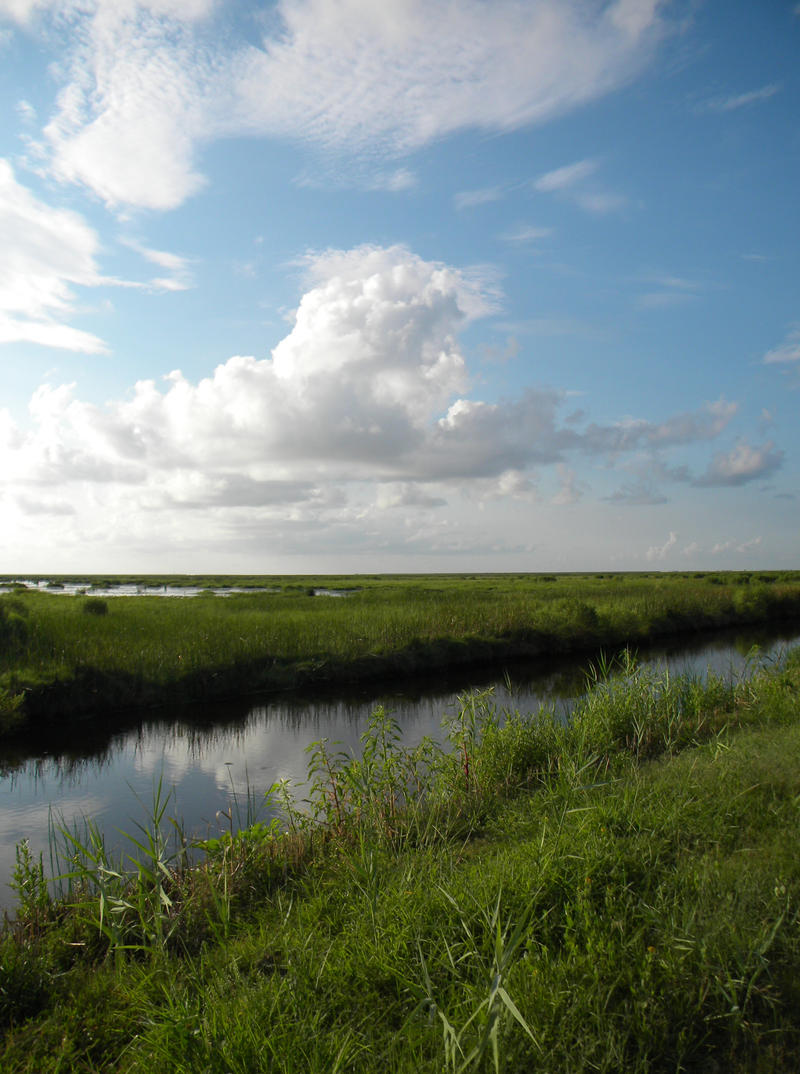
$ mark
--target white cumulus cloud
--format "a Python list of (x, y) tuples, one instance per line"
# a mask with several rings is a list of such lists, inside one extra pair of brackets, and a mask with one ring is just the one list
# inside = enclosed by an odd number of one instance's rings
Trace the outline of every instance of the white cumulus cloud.
[(739, 486), (765, 477), (779, 469), (783, 463), (783, 451), (775, 450), (771, 441), (759, 446), (751, 446), (746, 440), (741, 440), (731, 451), (716, 453), (706, 472), (694, 480), (694, 484), (701, 487), (716, 486)]
[(59, 484), (83, 480), (137, 483), (184, 503), (230, 498), (275, 500), (275, 481), (289, 481), (300, 494), (312, 486), (301, 483), (338, 473), (399, 476), (407, 470), (425, 473), (430, 424), (468, 384), (466, 365), (456, 337), (461, 327), (492, 308), (476, 282), (463, 272), (418, 258), (403, 247), (362, 247), (349, 251), (328, 251), (307, 260), (311, 285), (298, 305), (292, 329), (267, 359), (237, 355), (215, 369), (212, 375), (193, 385), (178, 370), (168, 374), (165, 391), (153, 381), (138, 382), (130, 398), (101, 409), (75, 400), (73, 386), (43, 387), (34, 394), (30, 409), (35, 428), (7, 461), (5, 478)]
[(664, 561), (667, 557), (678, 541), (678, 536), (675, 532), (670, 531), (667, 539), (663, 545), (649, 547), (646, 553), (646, 557), (648, 561)]
[[(375, 542), (382, 535), (398, 545), (397, 508), (425, 514), (444, 504), (536, 500), (536, 467), (553, 467), (560, 486), (549, 507), (577, 502), (588, 490), (567, 461), (579, 455), (613, 464), (618, 457), (708, 441), (726, 427), (737, 407), (723, 400), (657, 421), (630, 418), (615, 424), (586, 424), (583, 417), (560, 418), (568, 394), (553, 388), (528, 389), (514, 398), (489, 401), (476, 397), (460, 336), (470, 323), (495, 311), (496, 296), (480, 275), (421, 258), (405, 247), (360, 246), (349, 250), (328, 250), (305, 258), (308, 281), (288, 332), (267, 357), (233, 356), (196, 383), (175, 369), (161, 381), (140, 380), (124, 398), (100, 406), (81, 401), (75, 385), (42, 385), (31, 398), (27, 427), (0, 411), (0, 488), (18, 512), (6, 527), (25, 526), (34, 499), (64, 518), (63, 539), (85, 547), (97, 542), (159, 541), (172, 548), (215, 540), (221, 548), (242, 540), (256, 546), (266, 533), (277, 545), (312, 547), (322, 531), (327, 542)], [(732, 482), (758, 468), (742, 448), (738, 455), (711, 467)]]

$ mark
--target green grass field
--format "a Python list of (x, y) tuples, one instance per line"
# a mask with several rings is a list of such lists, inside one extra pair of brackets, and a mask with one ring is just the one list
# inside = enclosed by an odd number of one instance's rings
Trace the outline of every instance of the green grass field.
[[(46, 716), (63, 720), (92, 711), (279, 689), (309, 682), (354, 681), (512, 657), (637, 645), (663, 635), (800, 616), (800, 572), (764, 572), (752, 574), (686, 575), (519, 575), (275, 578), (237, 580), (277, 588), (279, 592), (169, 599), (152, 596), (105, 598), (22, 591), (0, 596), (0, 723), (7, 728), (33, 717)], [(340, 598), (310, 595), (316, 586), (348, 589), (351, 595)], [(88, 585), (109, 579), (81, 579)], [(232, 581), (208, 578), (200, 583)]]
[(377, 712), (357, 761), (320, 742), (310, 758), (312, 789), (302, 811), (278, 786), (270, 796), (284, 805), (281, 819), (207, 841), (201, 864), (183, 870), (181, 841), (169, 842), (168, 801), (157, 795), (152, 824), (133, 834), (140, 844), (140, 865), (126, 879), (96, 839), (61, 836), (61, 862), (72, 878), (65, 903), (50, 900), (40, 866), (21, 850), (15, 879), (20, 912), (0, 943), (0, 1069), (9, 1074), (59, 1071), (254, 1074), (261, 1072), (520, 1072), (657, 1071), (794, 1072), (800, 1043), (800, 653), (737, 684), (668, 677), (624, 661), (615, 676), (603, 669), (567, 727), (546, 711), (532, 715), (494, 712), (490, 696), (467, 695), (450, 726), (450, 748), (402, 746), (390, 716)]

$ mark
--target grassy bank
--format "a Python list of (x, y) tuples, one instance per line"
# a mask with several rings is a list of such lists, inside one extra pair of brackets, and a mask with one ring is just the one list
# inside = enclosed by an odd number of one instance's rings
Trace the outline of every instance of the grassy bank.
[(1, 1069), (11, 1072), (90, 1071), (238, 1074), (255, 1072), (412, 1071), (794, 1071), (800, 1042), (800, 766), (800, 659), (795, 658), (738, 685), (661, 677), (628, 664), (617, 677), (601, 676), (567, 728), (548, 715), (500, 717), (487, 697), (467, 696), (450, 727), (450, 749), (401, 747), (391, 717), (379, 711), (366, 735), (363, 760), (346, 759), (322, 742), (311, 756), (312, 791), (302, 812), (284, 797), (284, 820), (209, 841), (201, 865), (181, 871), (181, 840), (169, 850), (163, 797), (155, 805), (161, 821), (136, 834), (143, 852), (137, 873), (126, 882), (97, 841), (62, 839), (62, 858), (72, 877), (71, 907), (50, 901), (37, 863), (19, 857), (20, 916), (3, 937), (0, 962)]
[[(0, 727), (8, 728), (32, 718), (52, 717), (61, 721), (93, 711), (137, 705), (150, 705), (284, 688), (314, 682), (350, 682), (514, 657), (636, 645), (661, 636), (800, 616), (800, 573), (729, 575), (533, 575), (254, 579), (279, 590), (220, 598), (208, 595), (187, 600), (150, 597), (101, 598), (22, 591), (0, 597)], [(312, 595), (317, 586), (348, 589), (349, 596), (338, 598)]]

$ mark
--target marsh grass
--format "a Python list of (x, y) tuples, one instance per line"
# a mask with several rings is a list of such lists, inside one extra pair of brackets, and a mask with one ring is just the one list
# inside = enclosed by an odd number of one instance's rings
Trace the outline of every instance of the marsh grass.
[[(284, 688), (301, 683), (351, 681), (503, 659), (640, 644), (660, 636), (800, 616), (800, 577), (786, 571), (784, 575), (680, 576), (495, 576), (278, 580), (281, 591), (179, 600), (152, 597), (98, 598), (27, 592), (0, 596), (0, 729), (39, 716), (67, 720), (79, 713)], [(349, 588), (350, 596), (339, 599), (308, 595), (322, 586)]]
[(594, 685), (567, 725), (547, 709), (531, 716), (497, 711), (489, 694), (465, 695), (448, 723), (449, 742), (404, 746), (391, 713), (376, 711), (357, 760), (325, 741), (313, 745), (306, 801), (296, 801), (285, 784), (268, 789), (265, 819), (254, 818), (255, 800), (241, 804), (254, 823), (237, 832), (228, 816), (191, 868), (168, 815), (169, 796), (157, 787), (148, 820), (135, 830), (124, 866), (109, 860), (95, 831), (61, 833), (68, 865), (66, 898), (51, 897), (42, 866), (21, 848), (16, 875), (19, 911), (0, 942), (0, 1068), (10, 1072), (64, 1070), (238, 1074), (265, 1071), (691, 1071), (794, 1071), (800, 1038), (800, 795), (798, 698), (800, 659), (791, 653), (784, 663), (753, 672), (746, 682), (701, 682), (641, 668), (632, 658), (595, 670)]

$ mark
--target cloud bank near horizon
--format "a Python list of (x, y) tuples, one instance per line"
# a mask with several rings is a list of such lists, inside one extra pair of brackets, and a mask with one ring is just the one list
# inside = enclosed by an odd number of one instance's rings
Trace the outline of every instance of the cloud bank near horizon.
[[(295, 312), (293, 326), (268, 357), (233, 356), (196, 384), (174, 370), (160, 387), (153, 379), (137, 382), (127, 397), (100, 407), (76, 399), (74, 385), (41, 385), (30, 402), (30, 428), (22, 429), (7, 412), (0, 416), (1, 484), (6, 500), (23, 518), (47, 512), (64, 517), (64, 540), (71, 531), (77, 541), (89, 518), (103, 517), (109, 540), (122, 538), (146, 521), (150, 532), (180, 532), (187, 541), (199, 527), (268, 527), (360, 525), (392, 528), (385, 520), (398, 505), (414, 516), (431, 516), (450, 501), (466, 499), (477, 505), (502, 500), (542, 498), (547, 473), (558, 487), (548, 502), (565, 509), (592, 490), (567, 465), (572, 457), (599, 459), (608, 470), (645, 455), (663, 480), (735, 486), (769, 473), (781, 462), (770, 444), (755, 449), (743, 442), (714, 456), (704, 476), (660, 461), (673, 450), (718, 439), (737, 413), (737, 404), (721, 400), (655, 421), (627, 418), (608, 424), (561, 418), (566, 392), (557, 388), (527, 388), (515, 398), (491, 402), (477, 398), (459, 335), (474, 321), (495, 313), (499, 296), (476, 274), (421, 258), (405, 247), (360, 246), (349, 250), (329, 250), (306, 258), (308, 285)], [(399, 533), (397, 545), (415, 537)]]

